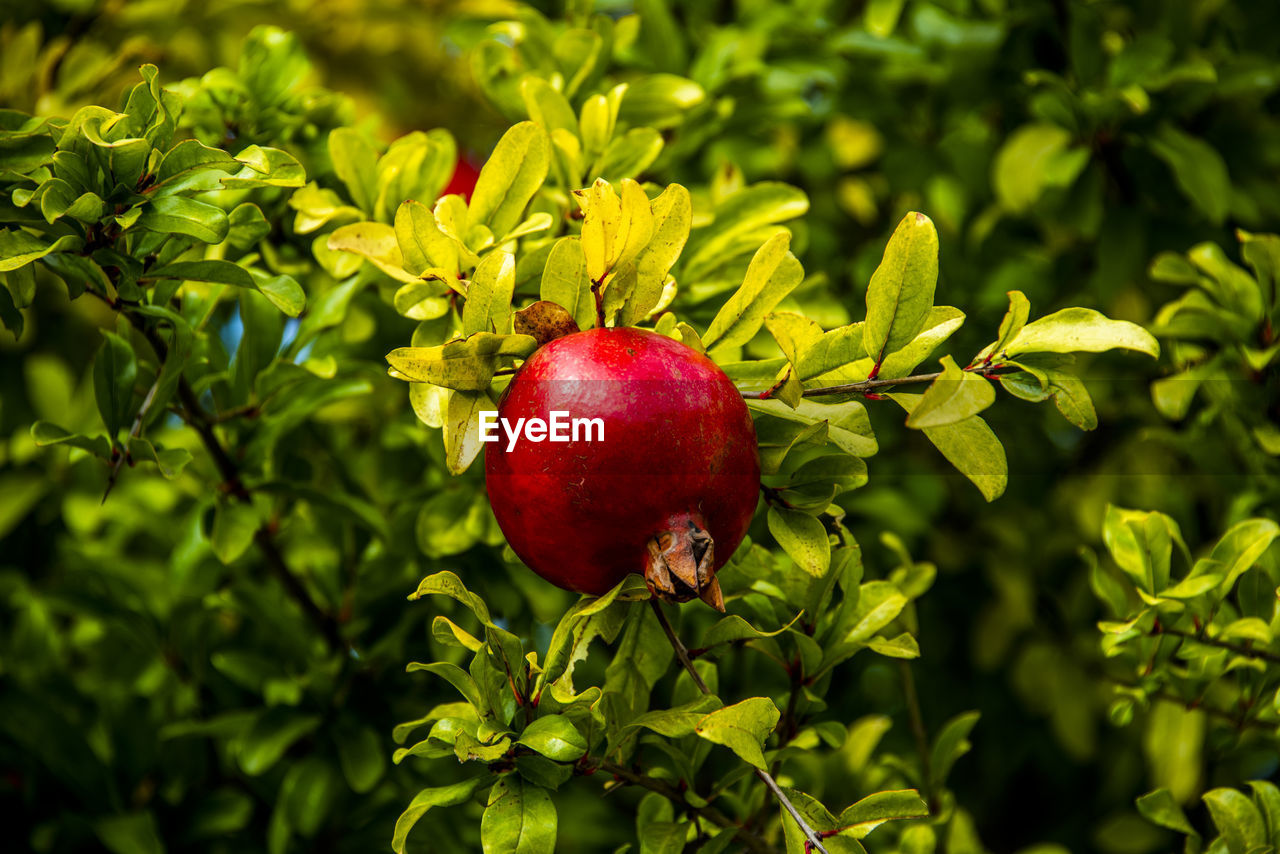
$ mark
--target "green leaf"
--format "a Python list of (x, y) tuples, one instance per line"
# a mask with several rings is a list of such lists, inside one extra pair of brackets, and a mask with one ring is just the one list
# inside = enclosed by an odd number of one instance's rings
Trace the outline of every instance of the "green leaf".
[(557, 240), (547, 258), (540, 284), (540, 299), (558, 304), (567, 310), (581, 329), (588, 329), (595, 325), (596, 320), (594, 296), (591, 291), (591, 282), (587, 272), (586, 258), (579, 237), (564, 237)]
[(1058, 410), (1068, 421), (1083, 430), (1092, 430), (1097, 428), (1098, 420), (1090, 395), (1083, 382), (1075, 375), (1059, 371), (1048, 371), (1049, 391)]
[(701, 695), (693, 701), (670, 709), (660, 709), (647, 712), (632, 720), (626, 724), (625, 730), (644, 728), (651, 730), (667, 738), (681, 738), (695, 733), (699, 724), (709, 713), (722, 708), (723, 704), (717, 697), (710, 695)]
[(460, 269), (458, 242), (440, 230), (432, 211), (425, 205), (413, 200), (407, 200), (396, 209), (394, 230), (402, 256), (404, 269), (415, 276), (419, 276), (428, 270), (434, 268), (456, 278)]
[[(949, 306), (935, 306), (929, 310), (921, 330), (913, 339), (899, 350), (889, 354), (883, 359), (878, 377), (883, 378), (894, 378), (907, 376), (941, 344), (963, 325), (966, 316), (956, 308)], [(873, 364), (868, 358), (859, 368), (865, 367), (855, 379), (865, 378)]]
[(673, 126), (679, 122), (683, 113), (704, 101), (707, 93), (695, 82), (686, 78), (664, 73), (640, 75), (630, 83), (623, 97), (619, 114), (619, 119), (633, 126), (649, 126), (659, 129)]
[(721, 308), (702, 337), (704, 345), (710, 348), (717, 345), (728, 347), (742, 345), (751, 339), (760, 328), (766, 315), (801, 282), (805, 274), (799, 262), (789, 250), (790, 234), (781, 233), (768, 240), (753, 256), (741, 286)]
[[(481, 411), (496, 411), (497, 407), (486, 391), (455, 391), (450, 395), (444, 426), (443, 436), (446, 453), (446, 465), (451, 474), (461, 474), (469, 467), (481, 450), (479, 419)], [(515, 336), (525, 338), (529, 336)]]
[(516, 775), (509, 774), (499, 778), (490, 792), (488, 802), (481, 821), (481, 841), (484, 854), (554, 854), (557, 834), (557, 815), (555, 806), (546, 790), (526, 782)]
[[(1148, 715), (1143, 744), (1151, 779), (1158, 786), (1167, 788), (1175, 800), (1181, 803), (1188, 801), (1200, 790), (1204, 766), (1203, 754), (1207, 724), (1206, 714), (1201, 710), (1189, 710), (1180, 702), (1160, 700), (1154, 703)], [(1177, 751), (1169, 750), (1169, 745), (1178, 745)], [(1251, 806), (1248, 799), (1240, 797)]]
[(991, 357), (1002, 356), (1007, 346), (1018, 334), (1028, 322), (1030, 311), (1030, 302), (1022, 291), (1015, 290), (1007, 292), (1010, 303), (1009, 308), (1003, 318), (999, 328), (996, 341), (984, 349), (975, 357), (974, 363)]
[(156, 171), (155, 183), (150, 190), (152, 197), (187, 191), (210, 191), (218, 188), (223, 177), (240, 169), (242, 164), (223, 149), (210, 147), (196, 140), (183, 140), (167, 152)]
[(906, 659), (912, 659), (920, 657), (920, 649), (918, 643), (914, 637), (908, 633), (904, 632), (893, 638), (874, 637), (867, 641), (867, 647), (878, 654), (893, 658)]
[(592, 167), (589, 174), (601, 177), (612, 182), (627, 178), (635, 178), (646, 172), (660, 156), (665, 146), (665, 141), (657, 129), (649, 127), (636, 127), (614, 137)]
[(236, 206), (229, 215), (229, 227), (227, 243), (236, 249), (247, 250), (252, 249), (270, 233), (271, 225), (258, 205), (246, 202)]
[(344, 219), (364, 220), (364, 213), (358, 208), (345, 204), (342, 198), (333, 190), (321, 188), (316, 183), (311, 183), (293, 193), (289, 198), (289, 206), (297, 212), (294, 221), (294, 230), (299, 234), (307, 234), (315, 231), (332, 221)]
[(361, 222), (343, 226), (328, 235), (326, 245), (329, 250), (347, 252), (361, 256), (372, 263), (383, 273), (398, 281), (406, 283), (416, 281), (416, 277), (406, 272), (395, 229), (391, 226), (375, 222)]
[(1167, 123), (1144, 136), (1153, 153), (1168, 165), (1179, 188), (1205, 215), (1214, 224), (1221, 224), (1229, 213), (1232, 188), (1226, 163), (1214, 146)]
[(835, 821), (842, 833), (860, 839), (886, 821), (927, 817), (930, 813), (927, 805), (915, 789), (883, 791), (873, 794), (858, 801), (841, 812)]
[(1274, 847), (1280, 839), (1280, 788), (1268, 781), (1260, 780), (1249, 780), (1248, 784), (1253, 792), (1254, 799), (1262, 814), (1267, 827), (1269, 836), (1268, 843)]
[(422, 321), (433, 320), (443, 317), (451, 310), (451, 291), (442, 281), (424, 280), (405, 284), (396, 291), (393, 300), (397, 312), (410, 319)]
[(768, 528), (787, 554), (799, 567), (813, 577), (824, 576), (830, 564), (830, 545), (827, 532), (821, 521), (809, 514), (781, 507), (770, 507), (767, 517)]
[(487, 390), (501, 359), (512, 357), (528, 357), (537, 346), (536, 338), (526, 335), (500, 335), (489, 332), (476, 332), (467, 337), (448, 342), (438, 347), (413, 347), (399, 348), (387, 354), (386, 360), (402, 379), (473, 392)]
[(169, 234), (187, 235), (206, 243), (214, 244), (222, 242), (227, 236), (230, 225), (227, 214), (220, 208), (210, 204), (181, 196), (167, 196), (152, 200), (143, 210), (134, 225), (139, 229)]
[(56, 444), (67, 444), (84, 450), (102, 459), (110, 459), (111, 445), (104, 436), (89, 437), (70, 432), (59, 426), (43, 421), (37, 421), (31, 425), (30, 434), (35, 444), (40, 447)]
[(1259, 847), (1268, 845), (1269, 841), (1263, 817), (1251, 799), (1237, 790), (1223, 787), (1208, 791), (1202, 797), (1219, 832), (1226, 841), (1229, 854), (1245, 854)]
[(394, 219), (396, 210), (404, 200), (417, 200), (427, 202), (437, 198), (445, 188), (458, 163), (457, 145), (450, 131), (438, 128), (425, 132), (412, 132), (396, 139), (378, 161), (376, 167), (377, 194), (373, 218), (383, 221)]
[(974, 710), (957, 715), (944, 724), (934, 740), (930, 754), (930, 765), (932, 777), (932, 783), (935, 788), (943, 785), (956, 761), (970, 750), (972, 745), (967, 738), (980, 718), (980, 713)]
[(264, 774), (277, 764), (291, 745), (317, 728), (321, 722), (318, 716), (302, 715), (290, 708), (276, 707), (263, 712), (238, 742), (237, 760), (244, 773), (253, 776)]
[(112, 441), (121, 428), (127, 426), (134, 407), (133, 391), (138, 371), (137, 359), (129, 342), (110, 332), (103, 332), (104, 342), (95, 358), (93, 373), (94, 393), (97, 407)]
[(1103, 531), (1104, 543), (1119, 567), (1142, 590), (1151, 595), (1159, 594), (1168, 586), (1173, 545), (1179, 545), (1185, 555), (1186, 549), (1178, 525), (1173, 519), (1161, 513), (1129, 510), (1108, 504), (1105, 513)]
[(479, 710), (485, 708), (477, 683), (469, 673), (457, 665), (449, 662), (410, 662), (406, 667), (406, 672), (411, 673), (425, 671), (441, 677), (447, 681), (462, 695), (464, 699)]
[(565, 96), (549, 83), (531, 74), (521, 80), (520, 93), (530, 119), (540, 125), (549, 133), (557, 129), (564, 129), (576, 136), (579, 134), (577, 117)]
[(770, 699), (762, 697), (755, 697), (710, 713), (701, 720), (696, 729), (697, 734), (704, 739), (730, 748), (741, 758), (757, 768), (768, 770), (762, 749), (765, 738), (774, 730), (780, 718), (780, 712)]
[(83, 242), (78, 238), (70, 235), (60, 237), (50, 243), (46, 243), (42, 240), (24, 231), (16, 229), (0, 229), (0, 272), (13, 271), (52, 253), (63, 251), (72, 251)]
[(372, 790), (384, 775), (387, 763), (386, 756), (385, 733), (381, 735), (369, 726), (343, 727), (337, 730), (334, 739), (342, 772), (350, 788), (357, 794), (363, 794)]
[(392, 842), (393, 851), (397, 854), (404, 854), (408, 834), (425, 813), (435, 807), (445, 807), (458, 805), (470, 800), (477, 790), (492, 780), (491, 775), (485, 774), (475, 778), (445, 786), (423, 789), (418, 793), (398, 819), (395, 826)]
[(1099, 352), (1121, 348), (1144, 353), (1157, 358), (1160, 350), (1157, 340), (1142, 327), (1127, 321), (1111, 320), (1093, 309), (1076, 307), (1064, 309), (1028, 323), (1005, 347), (1003, 351), (1012, 356), (1025, 353), (1054, 353)]
[(908, 602), (907, 598), (897, 586), (887, 581), (871, 581), (861, 585), (856, 607), (848, 619), (852, 624), (843, 637), (843, 642), (860, 643), (868, 643), (872, 637), (896, 619)]
[(798, 621), (803, 612), (800, 612), (787, 624), (774, 631), (763, 631), (753, 626), (739, 615), (729, 615), (721, 619), (707, 631), (702, 640), (702, 650), (709, 650), (717, 645), (745, 640), (774, 637), (784, 632)]
[(995, 402), (995, 390), (991, 383), (979, 374), (962, 370), (949, 355), (941, 359), (943, 372), (929, 387), (906, 419), (907, 426), (916, 429), (931, 427), (942, 427), (962, 421), (982, 411)]
[(610, 627), (617, 629), (621, 609), (610, 607), (617, 603), (623, 603), (649, 597), (648, 589), (639, 576), (629, 573), (624, 579), (603, 595), (584, 597), (572, 606), (559, 621), (553, 633), (545, 655), (542, 672), (538, 674), (532, 694), (535, 698), (540, 697), (545, 685), (556, 682), (563, 674), (571, 676), (575, 662), (586, 653), (585, 646), (599, 633), (609, 634)]
[(335, 173), (347, 188), (350, 197), (357, 208), (373, 214), (377, 190), (376, 164), (378, 159), (377, 151), (364, 135), (352, 128), (338, 127), (331, 132), (328, 139), (328, 149)]
[(222, 563), (229, 564), (238, 558), (249, 548), (260, 525), (260, 518), (252, 505), (233, 500), (219, 501), (216, 507), (210, 541), (215, 554)]
[(660, 303), (668, 274), (680, 256), (689, 237), (692, 219), (692, 204), (689, 192), (683, 185), (673, 184), (651, 201), (652, 221), (651, 236), (634, 260), (636, 280), (618, 321), (625, 325), (632, 325), (641, 321)]
[(1256, 518), (1242, 521), (1232, 526), (1215, 545), (1209, 557), (1225, 568), (1225, 577), (1222, 585), (1223, 589), (1230, 589), (1241, 575), (1255, 565), (1280, 534), (1280, 525), (1271, 519)]
[(1008, 136), (993, 162), (992, 181), (996, 196), (1004, 208), (1014, 213), (1025, 213), (1038, 201), (1046, 189), (1070, 185), (1087, 162), (1088, 152), (1083, 149), (1069, 150), (1071, 134), (1055, 124), (1037, 123), (1022, 126)]
[(153, 813), (149, 811), (117, 815), (98, 820), (94, 825), (94, 829), (104, 847), (115, 854), (164, 854), (166, 849), (161, 839)]
[(554, 761), (561, 762), (573, 762), (585, 755), (588, 747), (586, 740), (574, 725), (563, 715), (553, 714), (539, 717), (523, 730), (517, 743), (525, 746)]
[[(1005, 491), (1008, 479), (1008, 466), (1003, 447), (984, 420), (978, 416), (972, 416), (961, 421), (943, 426), (923, 429), (924, 434), (955, 468), (977, 486), (987, 501), (993, 501)], [(887, 395), (910, 413), (918, 403), (921, 395), (896, 393)]]
[(814, 403), (809, 399), (803, 399), (794, 409), (781, 401), (748, 399), (746, 403), (750, 409), (785, 420), (809, 426), (825, 425), (827, 430), (827, 440), (841, 450), (854, 456), (865, 457), (873, 456), (879, 449), (865, 408), (860, 401), (851, 401), (830, 405)]
[(144, 461), (156, 463), (161, 475), (168, 479), (176, 478), (193, 459), (191, 453), (185, 448), (158, 449), (147, 439), (136, 437), (130, 437), (128, 444), (128, 454), (134, 461)]
[(1198, 839), (1200, 835), (1189, 822), (1181, 807), (1174, 799), (1167, 789), (1157, 789), (1136, 799), (1137, 810), (1146, 819), (1157, 825)]
[(512, 230), (523, 218), (525, 209), (546, 178), (550, 162), (549, 142), (545, 131), (533, 122), (522, 122), (511, 127), (500, 140), (479, 175), (469, 206), (471, 222), (487, 224), (495, 236), (500, 237)]
[(479, 621), (487, 626), (492, 624), (487, 606), (481, 597), (469, 591), (461, 580), (455, 573), (445, 570), (427, 577), (420, 583), (415, 592), (408, 597), (411, 602), (428, 595), (443, 595), (451, 598), (468, 608)]
[(910, 212), (901, 221), (888, 242), (881, 262), (872, 276), (867, 291), (867, 314), (863, 329), (865, 350), (879, 365), (887, 355), (904, 347), (920, 333), (932, 307), (938, 272), (938, 236), (932, 221), (924, 214)]
[(706, 278), (735, 254), (742, 240), (769, 228), (772, 224), (782, 222), (803, 215), (809, 208), (808, 199), (804, 192), (793, 186), (778, 182), (761, 182), (734, 193), (715, 209), (713, 222), (695, 231), (690, 240), (690, 253), (683, 267), (683, 280), (693, 282)]
[(328, 761), (317, 756), (309, 756), (289, 768), (281, 785), (278, 808), (283, 807), (290, 824), (303, 838), (313, 838), (331, 816), (331, 810), (341, 784), (335, 769)]
[(870, 0), (866, 8), (864, 19), (864, 25), (869, 33), (879, 38), (887, 38), (892, 35), (897, 25), (905, 0)]
[(515, 278), (515, 260), (512, 254), (501, 251), (495, 251), (485, 256), (477, 267), (467, 290), (466, 302), (462, 315), (463, 334), (468, 336), (474, 333), (486, 333), (491, 330), (503, 335), (511, 329), (512, 301)]
[(254, 281), (248, 270), (236, 263), (224, 260), (210, 259), (211, 260), (190, 261), (173, 263), (148, 271), (145, 278), (154, 280), (167, 279), (207, 282), (232, 285), (245, 288), (254, 288)]

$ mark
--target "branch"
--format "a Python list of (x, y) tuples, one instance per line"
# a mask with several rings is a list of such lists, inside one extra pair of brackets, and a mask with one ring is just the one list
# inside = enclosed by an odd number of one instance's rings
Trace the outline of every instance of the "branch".
[(912, 671), (908, 662), (900, 659), (899, 664), (905, 697), (912, 731), (921, 763), (922, 779), (922, 789), (931, 813), (936, 813), (937, 809), (932, 790), (932, 773), (927, 731), (925, 727)]
[(1280, 655), (1265, 650), (1261, 650), (1205, 636), (1203, 633), (1193, 633), (1174, 629), (1163, 628), (1152, 634), (1162, 634), (1186, 639), (1195, 642), (1223, 649), (1248, 657), (1255, 658), (1273, 663), (1280, 663)]
[[(342, 635), (336, 620), (320, 608), (299, 579), (289, 568), (270, 528), (265, 526), (255, 532), (254, 538), (273, 573), (285, 589), (320, 632), (332, 651), (350, 652), (350, 647)], [(251, 503), (252, 496), (240, 477), (238, 467), (222, 444), (213, 427), (213, 421), (200, 404), (197, 396), (184, 375), (179, 380), (177, 391), (183, 421), (197, 432), (231, 495), (243, 503)], [(154, 328), (102, 294), (89, 287), (88, 292), (102, 300), (125, 317), (149, 342), (162, 365), (167, 360), (168, 349), (163, 339)]]
[[(150, 388), (139, 409), (124, 445), (112, 466), (101, 502), (105, 503), (116, 482), (123, 464), (129, 459), (128, 445), (130, 439), (140, 436), (142, 426), (147, 415), (154, 402), (156, 394), (160, 384), (160, 375), (157, 373), (157, 378)], [(114, 446), (115, 439), (113, 435), (112, 440)]]
[[(1100, 678), (1116, 687), (1132, 689), (1142, 692), (1147, 699), (1162, 700), (1178, 705), (1189, 711), (1200, 711), (1211, 717), (1216, 718), (1230, 724), (1239, 732), (1250, 729), (1260, 729), (1274, 734), (1277, 724), (1246, 716), (1246, 714), (1237, 714), (1223, 708), (1204, 704), (1198, 699), (1189, 701), (1173, 692), (1165, 689), (1147, 691), (1142, 685), (1103, 673)], [(1245, 704), (1241, 712), (1247, 712), (1253, 704)]]
[(722, 828), (736, 828), (735, 838), (742, 842), (749, 850), (758, 854), (774, 854), (774, 849), (762, 839), (727, 816), (714, 806), (694, 807), (686, 799), (683, 792), (667, 782), (637, 772), (607, 760), (602, 760), (596, 767), (630, 784), (639, 786), (661, 795), (680, 807)]
[[(941, 372), (897, 378), (873, 379), (825, 387), (806, 389), (802, 392), (802, 397), (811, 397), (840, 394), (852, 394), (865, 395), (881, 388), (903, 385), (929, 383), (941, 376)], [(753, 392), (743, 391), (742, 396), (747, 399), (769, 399), (769, 392)]]
[[(822, 843), (822, 836), (810, 826), (806, 820), (799, 812), (768, 771), (756, 768), (755, 775), (764, 782), (782, 806), (796, 822), (806, 840), (806, 849), (828, 854)], [(662, 627), (680, 662), (703, 695), (711, 693), (690, 659), (687, 649), (679, 639), (656, 598), (651, 598), (649, 602), (657, 617), (659, 623)]]

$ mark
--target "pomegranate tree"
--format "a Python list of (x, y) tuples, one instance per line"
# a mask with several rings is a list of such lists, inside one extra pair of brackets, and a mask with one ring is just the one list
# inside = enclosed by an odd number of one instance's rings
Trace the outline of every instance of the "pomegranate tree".
[[(681, 602), (696, 597), (723, 611), (723, 600), (715, 574), (743, 540), (757, 504), (760, 476), (754, 428), (741, 394), (723, 371), (704, 355), (666, 336), (635, 328), (597, 328), (556, 339), (537, 351), (519, 370), (501, 398), (498, 417), (514, 436), (486, 447), (486, 483), (494, 513), (513, 550), (535, 572), (560, 587), (591, 594), (605, 593), (630, 572), (642, 572), (655, 596)], [(601, 421), (604, 435), (585, 431), (568, 441), (521, 441), (519, 419), (549, 419), (554, 411)]]

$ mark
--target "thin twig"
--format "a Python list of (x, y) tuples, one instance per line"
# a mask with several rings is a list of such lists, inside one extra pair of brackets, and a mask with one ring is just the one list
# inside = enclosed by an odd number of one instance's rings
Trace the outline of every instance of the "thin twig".
[(742, 842), (749, 850), (758, 854), (774, 854), (774, 849), (765, 841), (730, 818), (714, 806), (695, 807), (691, 805), (679, 789), (665, 781), (642, 774), (607, 760), (603, 760), (595, 767), (632, 785), (636, 785), (663, 796), (675, 804), (720, 827), (736, 829), (735, 838)]
[[(147, 414), (154, 402), (156, 394), (162, 377), (158, 374), (142, 403), (132, 425), (123, 447), (112, 466), (101, 502), (105, 503), (116, 482), (122, 467), (129, 458), (129, 440), (140, 436), (141, 429)], [(111, 437), (114, 444), (115, 437)]]
[[(919, 384), (931, 382), (941, 376), (941, 372), (926, 374), (898, 378), (872, 379), (856, 382), (803, 390), (802, 396), (807, 397), (841, 394), (855, 394), (864, 395), (877, 389), (899, 385)], [(742, 396), (747, 399), (768, 399), (768, 392), (753, 392), (743, 391)]]
[[(320, 632), (333, 651), (350, 652), (350, 646), (343, 637), (334, 617), (322, 610), (287, 564), (270, 528), (263, 525), (255, 532), (254, 539), (273, 573), (285, 589)], [(212, 420), (202, 407), (190, 383), (183, 376), (178, 383), (177, 392), (180, 404), (180, 414), (184, 422), (196, 431), (224, 482), (227, 491), (236, 499), (246, 504), (252, 502), (252, 496), (240, 477), (238, 468), (216, 434)], [(167, 360), (168, 348), (156, 329), (102, 294), (90, 288), (86, 291), (102, 300), (125, 317), (149, 342), (162, 366)]]
[(1256, 649), (1209, 637), (1201, 633), (1193, 633), (1174, 629), (1162, 628), (1158, 634), (1168, 635), (1227, 650), (1242, 655), (1274, 663), (1280, 663), (1280, 655), (1264, 650)]
[(936, 813), (937, 809), (933, 796), (931, 760), (927, 734), (911, 668), (907, 661), (899, 659), (899, 665), (905, 700), (907, 705), (910, 723), (920, 760), (922, 772), (922, 788), (931, 813)]
[(1237, 730), (1242, 732), (1248, 729), (1257, 729), (1273, 732), (1278, 728), (1276, 723), (1248, 717), (1242, 717), (1226, 709), (1202, 703), (1200, 699), (1190, 701), (1166, 689), (1147, 691), (1139, 684), (1106, 674), (1100, 674), (1102, 680), (1118, 687), (1141, 691), (1147, 699), (1161, 700), (1181, 706), (1188, 711), (1200, 711), (1211, 717), (1216, 718), (1230, 724)]
[[(782, 806), (795, 820), (806, 840), (806, 847), (822, 854), (828, 854), (822, 843), (822, 836), (809, 825), (768, 771), (755, 767), (755, 775), (764, 782)], [(680, 662), (703, 694), (710, 694), (708, 687), (694, 666), (683, 643), (679, 639), (656, 598), (651, 598), (649, 602)]]

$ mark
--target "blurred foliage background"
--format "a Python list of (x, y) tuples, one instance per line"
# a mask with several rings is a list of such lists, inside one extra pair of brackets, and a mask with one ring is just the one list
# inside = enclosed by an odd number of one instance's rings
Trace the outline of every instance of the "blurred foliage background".
[[(1040, 843), (1126, 854), (1168, 849), (1174, 837), (1139, 818), (1133, 799), (1158, 786), (1189, 802), (1209, 788), (1277, 775), (1276, 731), (1188, 712), (1191, 695), (1118, 714), (1096, 623), (1109, 617), (1090, 584), (1109, 504), (1168, 513), (1197, 554), (1246, 517), (1277, 517), (1280, 377), (1272, 357), (1276, 283), (1256, 273), (1264, 309), (1238, 322), (1215, 324), (1212, 306), (1178, 327), (1179, 278), (1152, 260), (1215, 243), (1214, 270), (1243, 261), (1237, 234), (1280, 230), (1280, 5), (1239, 0), (906, 0), (685, 3), (603, 0), (594, 7), (612, 21), (612, 78), (674, 73), (694, 84), (678, 118), (656, 121), (667, 144), (646, 175), (709, 195), (717, 182), (784, 180), (807, 193), (810, 211), (791, 226), (809, 278), (788, 304), (829, 326), (850, 321), (891, 228), (907, 209), (928, 211), (942, 235), (940, 298), (970, 315), (958, 349), (977, 351), (1002, 316), (1006, 290), (1022, 289), (1042, 312), (1077, 303), (1150, 326), (1167, 346), (1159, 366), (1099, 356), (1081, 367), (1103, 426), (1082, 434), (1049, 408), (1007, 404), (988, 413), (1009, 454), (1010, 488), (989, 507), (890, 412), (872, 411), (882, 441), (869, 485), (840, 499), (870, 564), (893, 565), (895, 544), (938, 567), (938, 582), (917, 604), (922, 657), (913, 667), (927, 729), (973, 708), (983, 716), (949, 782), (987, 850), (1010, 851)], [(253, 416), (219, 425), (249, 471), (261, 467), (299, 499), (271, 520), (320, 613), (307, 615), (253, 549), (224, 564), (211, 542), (213, 503), (197, 436), (166, 422), (166, 447), (187, 447), (200, 461), (174, 480), (127, 469), (104, 503), (105, 467), (84, 453), (36, 446), (29, 431), (37, 419), (91, 432), (95, 419), (88, 367), (113, 311), (41, 286), (19, 337), (0, 335), (0, 601), (0, 797), (18, 821), (11, 838), (34, 851), (385, 851), (396, 816), (426, 780), (422, 769), (390, 764), (392, 727), (429, 707), (434, 690), (401, 670), (431, 639), (429, 613), (404, 601), (424, 574), (454, 569), (518, 630), (543, 639), (571, 597), (505, 562), (475, 474), (450, 479), (382, 359), (414, 330), (377, 287), (354, 289), (329, 325), (313, 329), (315, 354), (336, 359), (339, 385), (315, 383), (264, 433)], [(144, 62), (160, 66), (163, 84), (211, 101), (184, 119), (184, 132), (289, 148), (322, 186), (334, 185), (325, 142), (333, 127), (358, 126), (386, 144), (408, 132), (447, 127), (467, 159), (480, 163), (509, 122), (527, 117), (512, 82), (548, 61), (544, 15), (586, 21), (587, 5), (393, 0), (4, 0), (0, 5), (0, 108), (67, 118), (83, 104), (118, 105)], [(216, 69), (241, 69), (251, 31), (263, 24), (284, 28), (308, 60), (283, 106), (221, 103)], [(846, 718), (890, 723), (877, 763), (914, 749), (897, 667), (870, 660), (831, 702)], [(627, 842), (630, 802), (579, 794), (561, 813), (563, 851), (607, 851)], [(310, 262), (310, 239), (283, 233), (276, 265), (300, 279), (311, 298), (338, 290), (332, 271)], [(465, 850), (476, 842), (463, 821), (427, 818), (409, 850)], [(684, 291), (681, 310), (705, 323), (723, 287)], [(211, 319), (229, 352), (237, 345), (235, 306), (222, 306)], [(1195, 384), (1172, 402), (1157, 383), (1172, 376)], [(282, 196), (273, 200), (272, 222), (292, 219)], [(300, 333), (294, 320), (279, 332), (285, 345)], [(1260, 559), (1275, 581), (1274, 548)]]

